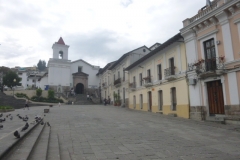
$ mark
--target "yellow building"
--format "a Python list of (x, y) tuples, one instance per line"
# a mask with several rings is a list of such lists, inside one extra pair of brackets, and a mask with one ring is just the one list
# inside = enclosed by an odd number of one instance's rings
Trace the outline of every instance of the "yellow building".
[(129, 76), (129, 86), (128, 90), (129, 94), (129, 108), (139, 110), (155, 112), (155, 113), (159, 112), (167, 115), (172, 114), (178, 116), (178, 117), (189, 118), (189, 104), (188, 85), (186, 81), (186, 69), (187, 71), (185, 48), (184, 42), (182, 37), (179, 33), (168, 40), (152, 51), (148, 54), (131, 65), (125, 69)]

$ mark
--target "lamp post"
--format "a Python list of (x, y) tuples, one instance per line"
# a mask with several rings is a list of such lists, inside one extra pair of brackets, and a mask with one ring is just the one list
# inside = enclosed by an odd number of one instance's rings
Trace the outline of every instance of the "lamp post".
[(14, 88), (16, 80), (15, 78), (13, 81), (14, 82), (13, 89), (13, 97), (14, 95)]

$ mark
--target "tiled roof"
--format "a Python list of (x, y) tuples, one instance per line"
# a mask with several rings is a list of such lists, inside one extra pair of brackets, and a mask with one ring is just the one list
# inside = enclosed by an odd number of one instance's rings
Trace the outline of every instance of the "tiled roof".
[(60, 37), (57, 43), (58, 44), (66, 45), (65, 44), (63, 40), (62, 37)]

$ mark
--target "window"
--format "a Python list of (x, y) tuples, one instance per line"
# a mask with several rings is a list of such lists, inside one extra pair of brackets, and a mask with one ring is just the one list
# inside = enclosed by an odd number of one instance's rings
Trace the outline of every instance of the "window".
[(133, 106), (135, 110), (136, 107), (136, 96), (134, 94), (133, 99)]
[(139, 83), (141, 87), (142, 85), (142, 73), (140, 73), (139, 76)]
[(205, 57), (206, 71), (216, 70), (216, 57), (215, 46), (214, 39), (210, 39), (210, 40), (204, 42)]
[(59, 59), (63, 59), (63, 51), (59, 51)]
[(133, 85), (135, 88), (136, 84), (136, 79), (134, 75), (133, 80)]
[(118, 71), (118, 80), (120, 77), (120, 71)]
[(176, 111), (177, 100), (176, 97), (176, 88), (174, 87), (172, 88), (171, 89), (171, 96), (172, 106), (172, 110), (175, 111)]
[(174, 62), (174, 58), (170, 58), (169, 61), (169, 70), (170, 68), (169, 72), (170, 70), (170, 75), (175, 75), (175, 69)]
[(140, 102), (140, 109), (143, 109), (143, 96), (144, 95), (140, 94), (140, 100), (139, 98)]
[(163, 105), (163, 94), (162, 90), (159, 90), (158, 93), (158, 103), (159, 109), (161, 112)]
[(78, 66), (78, 73), (82, 72), (82, 66)]
[(147, 69), (147, 75), (149, 84), (151, 81), (151, 73), (150, 68), (148, 71)]
[(158, 73), (158, 80), (162, 80), (162, 70), (161, 65), (160, 63), (157, 67)]

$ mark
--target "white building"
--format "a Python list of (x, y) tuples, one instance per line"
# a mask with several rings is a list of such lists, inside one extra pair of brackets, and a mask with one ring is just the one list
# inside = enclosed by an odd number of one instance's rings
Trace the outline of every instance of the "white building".
[(69, 46), (65, 44), (62, 38), (60, 37), (59, 41), (54, 43), (52, 47), (53, 51), (53, 58), (50, 58), (48, 62), (48, 70), (44, 72), (39, 72), (35, 70), (35, 72), (26, 70), (18, 70), (18, 75), (22, 79), (21, 83), (24, 89), (29, 88), (35, 86), (44, 90), (49, 88), (55, 90), (55, 92), (61, 93), (67, 91), (74, 87), (76, 93), (79, 94), (84, 93), (85, 90), (91, 88), (97, 89), (99, 85), (99, 79), (97, 74), (100, 68), (101, 67), (92, 65), (81, 59), (72, 62), (68, 58), (68, 50)]

